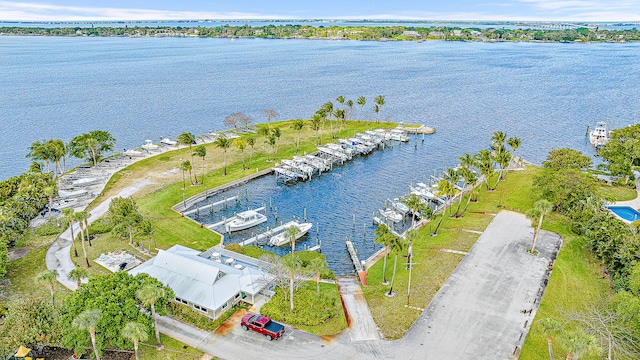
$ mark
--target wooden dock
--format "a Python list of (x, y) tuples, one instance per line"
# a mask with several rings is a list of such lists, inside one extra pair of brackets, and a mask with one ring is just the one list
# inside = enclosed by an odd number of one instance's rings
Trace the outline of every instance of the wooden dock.
[(232, 197), (207, 205), (188, 211), (183, 213), (184, 216), (187, 216), (191, 214), (196, 213), (197, 213), (199, 217), (200, 211), (202, 211), (208, 209), (212, 209), (209, 213), (213, 213), (213, 208), (217, 206), (222, 205), (226, 207), (228, 203), (235, 200), (236, 202), (240, 200), (238, 196), (232, 196)]
[(422, 125), (421, 126), (417, 128), (413, 128), (401, 127), (401, 129), (405, 130), (407, 133), (412, 134), (433, 134), (437, 131), (436, 130), (435, 128)]
[(361, 283), (363, 286), (367, 286), (366, 277), (367, 273), (359, 259), (357, 253), (351, 240), (346, 240), (346, 246), (357, 273)]

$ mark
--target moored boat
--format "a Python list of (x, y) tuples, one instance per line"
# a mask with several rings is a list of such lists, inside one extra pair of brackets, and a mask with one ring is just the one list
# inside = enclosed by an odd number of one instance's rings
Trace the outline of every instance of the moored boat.
[(243, 212), (236, 214), (235, 218), (225, 224), (225, 230), (228, 232), (237, 231), (247, 229), (258, 225), (267, 221), (266, 215), (264, 215), (254, 210), (248, 210)]
[(291, 243), (291, 237), (287, 235), (287, 232), (290, 227), (297, 227), (298, 231), (295, 236), (295, 241), (299, 240), (303, 236), (312, 228), (313, 224), (311, 223), (304, 223), (292, 222), (291, 226), (287, 227), (280, 233), (271, 237), (269, 241), (269, 245), (274, 246), (285, 246)]
[(597, 148), (606, 144), (609, 140), (609, 132), (607, 126), (605, 122), (597, 122), (593, 130), (589, 134), (589, 139), (591, 144)]

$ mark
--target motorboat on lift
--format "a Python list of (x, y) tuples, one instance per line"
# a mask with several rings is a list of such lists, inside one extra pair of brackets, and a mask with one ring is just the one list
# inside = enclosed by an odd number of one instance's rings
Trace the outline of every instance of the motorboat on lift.
[(289, 245), (291, 241), (291, 237), (287, 235), (288, 228), (294, 227), (298, 230), (295, 236), (296, 242), (303, 236), (312, 228), (313, 224), (311, 223), (304, 223), (292, 222), (291, 226), (285, 227), (284, 231), (270, 238), (269, 245), (274, 246), (279, 246), (277, 247)]
[(267, 221), (266, 215), (264, 215), (254, 210), (248, 210), (243, 212), (239, 213), (231, 220), (225, 224), (225, 229), (228, 233), (241, 230), (247, 229), (258, 225)]

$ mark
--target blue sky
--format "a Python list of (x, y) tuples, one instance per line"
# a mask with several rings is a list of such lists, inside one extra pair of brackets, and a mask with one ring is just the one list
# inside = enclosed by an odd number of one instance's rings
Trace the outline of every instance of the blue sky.
[(188, 19), (390, 19), (459, 20), (532, 20), (597, 21), (640, 21), (640, 0), (484, 0), (480, 1), (462, 0), (414, 0), (410, 1), (374, 0), (325, 0), (321, 1), (289, 0), (239, 0), (231, 1), (209, 0), (93, 0), (58, 0), (54, 1), (38, 0), (6, 1), (0, 0), (0, 20), (10, 21), (101, 20), (165, 20)]

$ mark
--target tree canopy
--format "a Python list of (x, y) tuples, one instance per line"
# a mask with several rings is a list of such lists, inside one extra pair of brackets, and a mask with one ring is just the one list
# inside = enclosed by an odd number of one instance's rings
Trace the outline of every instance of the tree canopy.
[(599, 154), (607, 163), (606, 167), (612, 175), (625, 176), (633, 179), (632, 166), (640, 166), (640, 124), (614, 130), (611, 134), (611, 140), (600, 149)]
[(82, 134), (75, 137), (68, 144), (70, 154), (75, 157), (81, 159), (85, 158), (93, 165), (97, 164), (106, 152), (112, 151), (115, 143), (115, 139), (109, 132), (101, 130), (95, 130), (88, 133)]
[(557, 170), (570, 169), (586, 170), (591, 167), (592, 161), (590, 157), (583, 154), (579, 151), (568, 148), (563, 148), (561, 149), (555, 149), (551, 150), (543, 164), (544, 168), (549, 168)]

